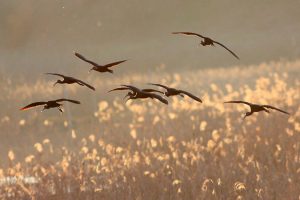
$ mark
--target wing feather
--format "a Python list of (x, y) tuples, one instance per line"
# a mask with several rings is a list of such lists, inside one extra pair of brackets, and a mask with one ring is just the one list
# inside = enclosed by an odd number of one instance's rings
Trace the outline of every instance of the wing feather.
[(235, 58), (240, 59), (236, 54), (224, 45), (222, 43), (215, 41), (213, 42), (221, 46), (230, 52)]
[(252, 104), (248, 102), (244, 101), (227, 101), (223, 103), (240, 103), (245, 104), (249, 106), (253, 105)]
[(165, 93), (163, 92), (158, 90), (152, 89), (142, 89), (143, 92), (151, 92), (149, 93), (153, 92), (157, 92), (163, 94)]
[(180, 92), (181, 93), (182, 93), (197, 101), (201, 103), (202, 103), (202, 100), (194, 95), (188, 92), (183, 90), (179, 90)]
[(126, 87), (118, 87), (120, 88), (116, 88), (109, 91), (108, 92), (116, 91), (123, 90), (132, 90), (130, 88)]
[(80, 101), (68, 99), (63, 98), (61, 99), (54, 100), (55, 102), (59, 102), (66, 101), (77, 104), (80, 104)]
[(263, 107), (276, 110), (280, 112), (284, 113), (288, 115), (289, 115), (291, 114), (287, 112), (278, 108), (268, 105), (262, 105)]
[(47, 102), (36, 102), (32, 103), (20, 109), (21, 110), (25, 110), (38, 106), (47, 104)]
[(65, 78), (65, 76), (61, 74), (55, 73), (46, 73), (44, 74), (50, 75), (54, 75), (59, 76), (63, 78)]
[(76, 81), (82, 84), (91, 89), (95, 91), (95, 88), (92, 86), (88, 84), (81, 80), (73, 78), (76, 80)]
[(76, 52), (75, 51), (75, 56), (79, 58), (84, 61), (89, 63), (92, 64), (92, 65), (97, 67), (100, 66), (100, 65), (90, 60), (89, 60), (82, 55)]
[(128, 60), (121, 60), (123, 61), (119, 61), (107, 64), (102, 67), (107, 67), (108, 68), (122, 63)]
[(206, 38), (205, 37), (197, 33), (191, 32), (174, 32), (171, 34), (179, 34), (192, 35), (197, 36), (202, 38)]
[(138, 88), (134, 86), (128, 85), (120, 85), (126, 87), (131, 90), (137, 93), (141, 93), (142, 91)]
[(168, 101), (159, 95), (152, 93), (151, 92), (151, 96), (156, 99), (165, 104), (168, 105)]
[(166, 90), (170, 89), (170, 88), (166, 86), (161, 84), (149, 83), (147, 84), (158, 86), (166, 89)]

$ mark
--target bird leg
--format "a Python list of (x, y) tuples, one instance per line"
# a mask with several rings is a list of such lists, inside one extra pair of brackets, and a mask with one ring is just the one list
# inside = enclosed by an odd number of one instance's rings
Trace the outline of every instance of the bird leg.
[(63, 111), (61, 107), (58, 107), (58, 109), (62, 114), (63, 112)]
[(268, 113), (269, 115), (270, 111), (264, 108), (264, 111)]

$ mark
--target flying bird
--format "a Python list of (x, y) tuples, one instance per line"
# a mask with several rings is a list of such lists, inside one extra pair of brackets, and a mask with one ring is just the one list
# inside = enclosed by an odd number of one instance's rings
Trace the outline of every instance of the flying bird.
[(163, 92), (153, 89), (140, 89), (136, 87), (129, 85), (120, 85), (123, 87), (116, 88), (109, 91), (108, 92), (116, 91), (121, 90), (130, 90), (124, 98), (124, 100), (127, 96), (129, 98), (125, 101), (127, 101), (131, 99), (143, 99), (147, 98), (156, 99), (165, 104), (168, 104), (168, 101), (159, 95), (152, 92), (164, 93)]
[(203, 39), (200, 43), (202, 46), (206, 46), (209, 45), (214, 46), (214, 44), (217, 44), (221, 46), (231, 53), (235, 58), (240, 59), (236, 54), (224, 45), (223, 44), (212, 39), (208, 37), (203, 36), (197, 33), (189, 32), (173, 32), (173, 34), (181, 34), (190, 35), (197, 36)]
[(66, 76), (61, 74), (55, 73), (45, 73), (48, 75), (54, 75), (59, 76), (63, 78), (63, 80), (58, 80), (54, 83), (54, 87), (57, 84), (71, 84), (76, 83), (82, 86), (85, 86), (93, 90), (94, 90), (96, 89), (92, 86), (80, 80), (73, 77)]
[(128, 60), (124, 60), (111, 63), (104, 65), (100, 65), (90, 60), (89, 60), (82, 55), (76, 52), (75, 51), (75, 56), (86, 62), (87, 62), (94, 66), (94, 67), (89, 70), (90, 71), (94, 70), (95, 71), (101, 72), (105, 72), (114, 73), (112, 72), (114, 71), (109, 68), (120, 64)]
[(264, 105), (254, 104), (244, 101), (228, 101), (223, 103), (240, 103), (248, 105), (250, 108), (250, 112), (246, 112), (244, 118), (242, 119), (244, 119), (248, 116), (252, 115), (254, 112), (258, 112), (263, 111), (269, 113), (271, 112), (267, 109), (273, 109), (288, 115), (291, 115), (287, 112), (272, 106), (268, 105)]
[(26, 110), (37, 106), (41, 106), (43, 105), (44, 107), (42, 111), (44, 111), (46, 109), (54, 108), (58, 108), (58, 109), (62, 114), (63, 110), (62, 111), (61, 107), (63, 104), (58, 103), (61, 102), (66, 101), (76, 104), (80, 104), (80, 102), (75, 100), (67, 99), (62, 98), (64, 99), (59, 99), (50, 101), (40, 102), (35, 102), (28, 105), (20, 109), (21, 110)]
[(148, 83), (151, 85), (153, 85), (161, 87), (167, 90), (166, 91), (165, 93), (164, 91), (164, 95), (168, 97), (171, 96), (180, 95), (178, 96), (184, 97), (184, 95), (186, 95), (198, 102), (202, 103), (202, 100), (194, 95), (188, 92), (183, 90), (179, 90), (174, 88), (171, 88), (167, 86), (160, 84)]

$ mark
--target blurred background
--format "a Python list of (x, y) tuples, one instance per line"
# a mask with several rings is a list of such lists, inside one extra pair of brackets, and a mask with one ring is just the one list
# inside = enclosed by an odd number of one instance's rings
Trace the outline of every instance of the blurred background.
[[(300, 0), (253, 0), (249, 1), (233, 0), (166, 0), (162, 1), (118, 0), (105, 1), (101, 0), (0, 0), (0, 89), (0, 199), (72, 199), (117, 199), (121, 197), (132, 199), (298, 199), (300, 184), (299, 178), (300, 166), (300, 26)], [(168, 106), (151, 99), (124, 102), (125, 91), (106, 93), (121, 84), (131, 84), (142, 88), (149, 87), (148, 82), (160, 83), (188, 91), (203, 99), (202, 105), (188, 98), (170, 97)], [(290, 112), (290, 116), (277, 112), (254, 114), (242, 122), (242, 116), (249, 108), (244, 105), (229, 105), (222, 102), (230, 100), (243, 100), (260, 104), (269, 104)], [(63, 115), (54, 108), (41, 113), (42, 106), (21, 112), (20, 108), (33, 102), (57, 99), (62, 97), (79, 100), (81, 105), (65, 103)], [(100, 64), (104, 64), (125, 59), (129, 60), (113, 68), (114, 74), (93, 72), (89, 74), (90, 65), (74, 56), (74, 50)], [(170, 34), (175, 31), (189, 31), (199, 33), (219, 41), (235, 52), (242, 60), (238, 60), (222, 47), (202, 47), (198, 37)], [(59, 78), (43, 74), (47, 72), (59, 73), (78, 78), (94, 86), (96, 91), (77, 85), (52, 85)], [(32, 185), (24, 183), (24, 177), (33, 177)], [(73, 198), (66, 198), (71, 193)]]
[[(289, 59), (296, 59), (299, 55), (300, 36), (299, 13), (300, 2), (296, 0), (263, 0), (244, 1), (234, 0), (221, 1), (213, 0), (185, 1), (177, 0), (153, 1), (124, 0), (114, 1), (90, 0), (57, 0), (49, 1), (29, 0), (25, 1), (11, 0), (2, 0), (0, 8), (0, 68), (9, 73), (26, 75), (26, 81), (34, 81), (34, 76), (47, 71), (58, 71), (67, 73), (84, 72), (89, 67), (73, 56), (73, 51), (77, 51), (91, 59), (103, 64), (120, 59), (129, 59), (125, 66), (119, 68), (121, 74), (134, 71), (145, 72), (152, 71), (154, 66), (165, 64), (170, 71), (177, 71), (215, 67), (223, 67), (235, 65), (248, 65), (272, 60)], [(239, 55), (241, 60), (237, 60), (221, 47), (211, 48), (200, 47), (198, 38), (170, 34), (175, 31), (189, 31), (201, 33), (223, 43)]]

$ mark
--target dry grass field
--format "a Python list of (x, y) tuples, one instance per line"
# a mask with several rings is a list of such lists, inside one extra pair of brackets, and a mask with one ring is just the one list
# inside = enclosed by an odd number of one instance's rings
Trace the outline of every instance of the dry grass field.
[[(76, 75), (97, 87), (96, 92), (77, 86), (61, 86), (51, 87), (55, 78), (42, 75), (30, 84), (21, 78), (17, 81), (0, 73), (1, 93), (0, 102), (2, 106), (0, 116), (1, 161), (0, 172), (0, 199), (204, 199), (284, 199), (291, 200), (300, 199), (300, 60), (263, 63), (258, 65), (200, 70), (171, 74), (164, 71), (164, 65), (155, 67), (152, 74), (106, 74)], [(122, 83), (129, 83), (146, 88), (148, 82), (159, 82), (190, 91), (203, 99), (202, 105), (188, 98), (170, 97), (168, 106), (153, 100), (123, 101), (124, 92), (107, 93), (108, 90)], [(17, 109), (34, 101), (67, 97), (80, 100), (82, 105), (64, 105), (65, 113), (62, 115), (55, 109), (41, 113), (39, 108), (23, 112)], [(248, 106), (222, 103), (227, 100), (245, 100), (250, 102), (273, 105), (291, 112), (290, 117), (279, 112), (265, 113), (257, 113), (243, 121), (241, 116), (248, 110)]]

